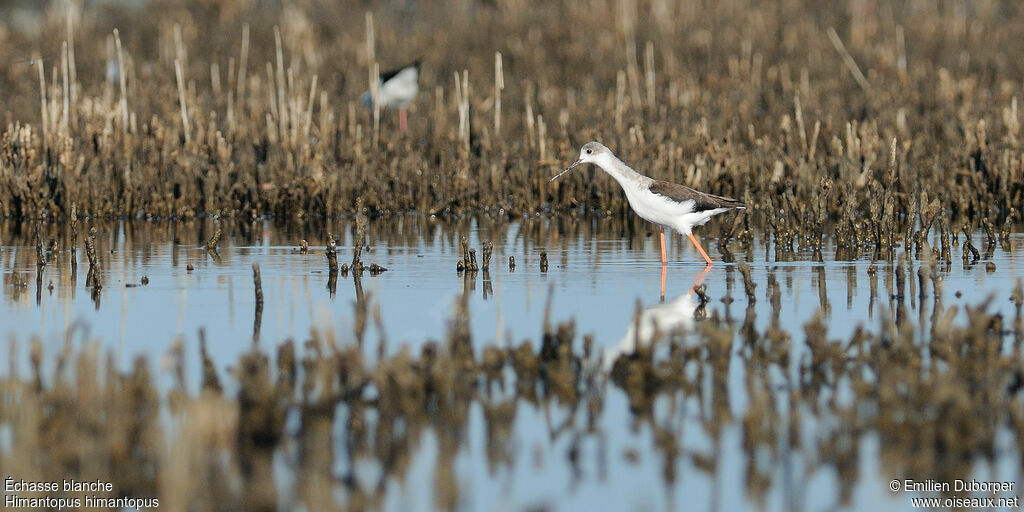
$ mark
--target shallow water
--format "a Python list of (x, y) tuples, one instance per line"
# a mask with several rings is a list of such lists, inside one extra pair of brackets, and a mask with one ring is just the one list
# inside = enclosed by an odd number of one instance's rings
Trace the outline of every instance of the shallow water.
[[(38, 281), (31, 225), (10, 223), (0, 226), (0, 268), (4, 275), (0, 333), (16, 341), (39, 337), (46, 353), (58, 352), (69, 335), (76, 343), (97, 339), (127, 371), (139, 355), (160, 363), (179, 339), (184, 344), (189, 387), (199, 388), (198, 331), (203, 328), (216, 369), (225, 372), (253, 347), (255, 299), (251, 264), (259, 263), (265, 300), (256, 345), (269, 351), (288, 338), (302, 342), (315, 330), (353, 341), (358, 306), (370, 311), (363, 352), (372, 358), (408, 349), (417, 354), (427, 341), (444, 339), (458, 298), (468, 293), (471, 331), (477, 353), (490, 345), (538, 343), (546, 315), (554, 322), (574, 318), (577, 333), (592, 336), (595, 349), (607, 354), (627, 353), (634, 340), (653, 336), (652, 318), (663, 332), (679, 327), (686, 333), (709, 322), (738, 332), (745, 321), (763, 332), (775, 316), (793, 341), (787, 372), (764, 368), (774, 402), (788, 403), (798, 364), (811, 357), (803, 341), (805, 324), (821, 314), (830, 338), (848, 339), (859, 324), (874, 333), (887, 328), (893, 318), (911, 316), (922, 334), (929, 331), (934, 300), (930, 278), (920, 294), (919, 261), (873, 261), (869, 252), (848, 261), (837, 260), (832, 242), (826, 242), (819, 262), (811, 250), (780, 254), (757, 236), (746, 252), (733, 242), (735, 260), (748, 264), (756, 302), (746, 296), (739, 263), (723, 263), (713, 236), (720, 228), (714, 222), (701, 230), (710, 254), (718, 261), (707, 273), (697, 252), (678, 234), (671, 237), (663, 303), (657, 234), (647, 226), (596, 219), (539, 219), (510, 223), (469, 220), (455, 224), (416, 217), (373, 220), (363, 261), (388, 267), (384, 274), (340, 277), (331, 293), (323, 244), (328, 232), (339, 234), (339, 263), (351, 260), (354, 226), (345, 220), (325, 224), (221, 223), (207, 220), (184, 223), (97, 223), (102, 289), (94, 296), (85, 285), (88, 262), (79, 248), (77, 272), (71, 271), (69, 250), (56, 250)], [(481, 404), (470, 407), (468, 427), (454, 460), (455, 481), (463, 508), (517, 510), (532, 506), (574, 509), (824, 510), (839, 507), (909, 510), (911, 497), (931, 494), (891, 493), (889, 480), (916, 476), (888, 473), (877, 430), (859, 433), (855, 479), (839, 477), (833, 461), (796, 450), (771, 456), (747, 449), (742, 423), (727, 419), (713, 430), (700, 422), (701, 401), (657, 397), (651, 418), (637, 417), (622, 389), (605, 383), (602, 409), (594, 430), (563, 427), (583, 422), (574, 410), (520, 401), (511, 430), (508, 461), (493, 461)], [(988, 310), (1014, 317), (1010, 294), (1021, 274), (1024, 235), (1016, 234), (969, 269), (959, 264), (960, 246), (954, 247), (954, 265), (935, 267), (942, 276), (942, 304), (958, 307), (958, 322), (966, 321), (965, 307), (993, 298)], [(414, 448), (405, 478), (389, 480), (384, 502), (388, 510), (432, 509), (439, 441), (428, 433)], [(1019, 452), (1010, 432), (1000, 432), (997, 456), (977, 462), (964, 477), (1020, 481)], [(742, 419), (759, 398), (747, 395), (749, 371), (737, 346), (725, 377), (726, 413)], [(495, 244), (489, 272), (456, 272), (462, 235), (480, 258), (483, 240)], [(786, 420), (799, 434), (812, 437), (839, 419), (796, 408)], [(380, 462), (369, 459), (350, 469), (357, 481), (376, 480)], [(700, 281), (707, 286), (706, 320), (694, 320), (697, 298), (690, 289)], [(277, 473), (285, 509), (293, 476), (280, 461)], [(205, 242), (219, 225), (225, 232), (216, 255), (205, 250)], [(675, 434), (675, 457), (658, 439), (664, 429)], [(44, 242), (66, 227), (43, 227)], [(158, 376), (165, 387), (174, 381), (166, 368)], [(80, 246), (93, 223), (79, 225)], [(296, 249), (304, 238), (311, 244), (307, 255)], [(984, 232), (972, 238), (984, 253)], [(540, 270), (541, 252), (547, 252), (548, 268)]]

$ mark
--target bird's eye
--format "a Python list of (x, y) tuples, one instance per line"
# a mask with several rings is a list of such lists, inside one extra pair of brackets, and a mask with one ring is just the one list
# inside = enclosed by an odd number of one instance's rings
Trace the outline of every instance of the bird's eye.
[(593, 150), (591, 149), (587, 149), (585, 150), (587, 154), (592, 154), (593, 152)]

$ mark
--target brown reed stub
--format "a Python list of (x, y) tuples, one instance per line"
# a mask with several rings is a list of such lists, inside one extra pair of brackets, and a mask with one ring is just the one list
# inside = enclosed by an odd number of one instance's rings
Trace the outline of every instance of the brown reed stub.
[(192, 263), (187, 263), (186, 266), (186, 271), (188, 272), (192, 272), (194, 269), (194, 267)]
[(86, 252), (89, 262), (91, 270), (99, 265), (97, 257), (96, 236), (96, 227), (91, 227), (89, 231), (88, 236), (86, 239)]
[[(328, 263), (330, 274), (336, 274), (339, 270), (336, 251), (336, 242), (333, 234), (329, 233), (327, 235), (328, 240), (325, 249), (325, 253)], [(346, 265), (345, 271), (347, 271), (347, 267)]]
[[(466, 270), (471, 270), (471, 265), (469, 251), (469, 245), (468, 240), (466, 236), (460, 236), (460, 244), (462, 255), (461, 265), (461, 269)], [(457, 264), (457, 270), (459, 269)]]
[(981, 255), (977, 248), (975, 248), (972, 242), (972, 237), (970, 233), (969, 226), (964, 225), (961, 230), (965, 236), (965, 240), (963, 246), (963, 264), (965, 269), (981, 260)]
[(994, 247), (997, 243), (998, 239), (994, 227), (987, 217), (982, 217), (981, 221), (983, 229), (986, 235), (987, 243), (986, 241), (986, 246)]
[(751, 303), (756, 302), (755, 290), (756, 286), (751, 276), (751, 271), (750, 266), (745, 263), (739, 263), (738, 269), (742, 275), (745, 293), (749, 302)]
[(547, 272), (548, 268), (548, 262), (547, 253), (545, 252), (541, 252), (540, 257), (540, 268), (541, 272)]
[(509, 269), (510, 273), (515, 271), (516, 264), (514, 255), (510, 255), (508, 265), (509, 263)]
[(262, 309), (263, 301), (263, 295), (261, 283), (261, 279), (260, 268), (258, 263), (253, 263), (252, 267), (253, 273), (254, 288), (255, 298), (256, 305), (258, 309)]
[(361, 196), (356, 199), (356, 212), (355, 225), (356, 233), (353, 257), (351, 267), (354, 272), (361, 272), (363, 268), (361, 257), (362, 250), (366, 243), (369, 224), (368, 209), (363, 204), (363, 199)]
[(482, 245), (483, 256), (482, 260), (481, 269), (485, 272), (489, 270), (490, 261), (493, 249), (493, 244), (489, 241), (484, 241)]
[(999, 235), (999, 240), (1004, 250), (1009, 251), (1010, 249), (1009, 238), (1013, 228), (1013, 219), (1016, 212), (1014, 208), (1011, 208), (1011, 213), (1006, 218), (1002, 224)]
[(207, 342), (205, 329), (200, 328), (198, 332), (199, 340), (199, 350), (202, 369), (201, 390), (214, 393), (219, 395), (222, 391), (222, 387), (213, 362), (207, 352)]
[(41, 269), (47, 265), (46, 255), (43, 246), (42, 237), (40, 233), (40, 226), (38, 222), (36, 222), (34, 228), (34, 239), (36, 251), (36, 264), (38, 269)]
[(303, 239), (300, 242), (299, 252), (302, 254), (307, 254), (309, 251), (309, 246), (307, 240)]
[(261, 319), (264, 301), (259, 263), (252, 263), (255, 300), (255, 312), (254, 317), (253, 340), (258, 342), (259, 338), (261, 325)]
[(218, 225), (215, 232), (207, 242), (206, 245), (206, 249), (209, 251), (217, 251), (220, 240), (222, 236), (222, 228)]
[(69, 230), (69, 234), (70, 240), (68, 246), (71, 253), (71, 260), (72, 268), (77, 268), (77, 231), (78, 219), (77, 217), (78, 213), (76, 203), (71, 203), (69, 218), (70, 223)]

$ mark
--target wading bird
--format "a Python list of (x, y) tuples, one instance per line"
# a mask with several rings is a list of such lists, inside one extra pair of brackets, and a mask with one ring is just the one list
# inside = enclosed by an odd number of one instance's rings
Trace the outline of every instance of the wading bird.
[[(411, 64), (395, 69), (383, 72), (379, 75), (377, 104), (382, 108), (391, 109), (398, 109), (400, 129), (403, 134), (407, 129), (407, 109), (418, 93), (418, 85), (420, 61), (416, 60)], [(373, 99), (370, 91), (366, 91), (362, 96), (362, 101), (367, 108), (373, 108)]]
[(633, 211), (643, 219), (662, 226), (660, 240), (662, 265), (667, 264), (664, 228), (669, 227), (687, 235), (710, 267), (713, 262), (692, 233), (692, 228), (703, 225), (713, 216), (733, 210), (745, 209), (745, 204), (734, 199), (703, 193), (686, 186), (650, 178), (635, 171), (619, 159), (606, 147), (598, 142), (590, 142), (581, 147), (579, 159), (548, 181), (553, 181), (582, 163), (593, 163), (615, 179), (622, 188)]

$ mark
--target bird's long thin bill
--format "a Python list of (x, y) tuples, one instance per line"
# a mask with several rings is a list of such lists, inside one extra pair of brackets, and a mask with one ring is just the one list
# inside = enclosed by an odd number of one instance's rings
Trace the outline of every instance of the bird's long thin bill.
[(554, 180), (567, 173), (580, 164), (581, 160), (578, 160), (565, 169), (558, 174), (553, 177), (549, 180), (549, 183), (554, 181)]

